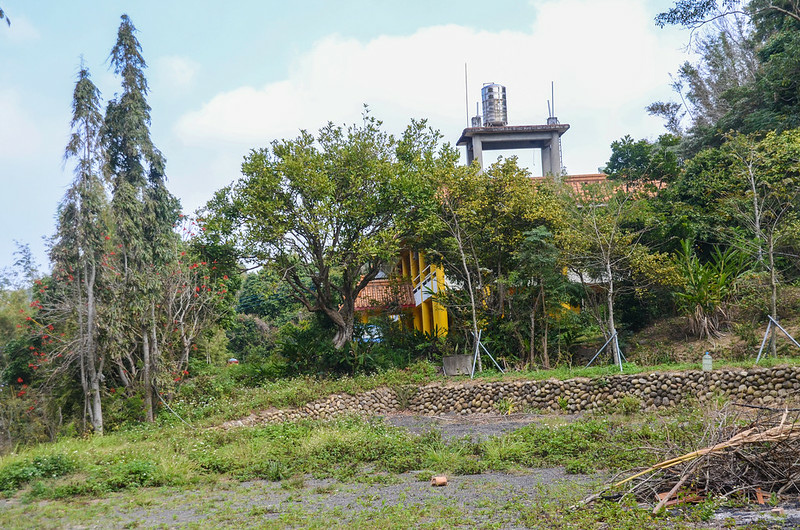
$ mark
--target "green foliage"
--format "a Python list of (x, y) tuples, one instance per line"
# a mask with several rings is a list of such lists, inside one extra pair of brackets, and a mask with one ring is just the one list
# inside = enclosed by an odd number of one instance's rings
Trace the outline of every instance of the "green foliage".
[(642, 403), (641, 399), (635, 396), (631, 395), (625, 395), (620, 399), (619, 404), (619, 408), (622, 413), (626, 416), (630, 416), (634, 414), (639, 412), (642, 408)]
[(231, 356), (242, 362), (257, 363), (268, 358), (275, 346), (275, 336), (277, 332), (269, 323), (262, 320), (258, 316), (240, 314), (225, 327), (228, 340), (227, 348)]
[(692, 242), (683, 239), (681, 251), (674, 256), (675, 263), (679, 270), (683, 284), (680, 291), (674, 293), (678, 303), (678, 309), (689, 318), (691, 332), (699, 338), (717, 338), (728, 317), (728, 306), (737, 291), (737, 279), (745, 271), (746, 265), (743, 254), (732, 248), (723, 251), (718, 248), (714, 249), (711, 262), (702, 263), (692, 248)]
[(255, 274), (249, 274), (245, 279), (238, 297), (236, 308), (237, 313), (255, 316), (265, 320), (274, 326), (280, 327), (290, 321), (296, 320), (301, 311), (302, 305), (292, 295), (289, 286), (283, 282), (273, 269), (264, 269)]
[(683, 150), (692, 153), (721, 144), (726, 133), (736, 131), (747, 134), (756, 132), (781, 131), (800, 126), (800, 98), (798, 94), (797, 75), (800, 70), (800, 37), (800, 10), (796, 3), (758, 0), (740, 4), (739, 0), (680, 0), (669, 10), (656, 16), (657, 25), (682, 25), (699, 31), (694, 41), (695, 50), (700, 58), (695, 64), (687, 62), (680, 69), (673, 87), (686, 107), (684, 112), (679, 104), (658, 102), (648, 107), (650, 112), (667, 118), (669, 130), (680, 132), (680, 121), (687, 113), (691, 121), (683, 141)]
[(454, 334), (469, 344), (473, 342), (472, 336), (480, 329), (499, 328), (502, 319), (509, 323), (504, 333), (487, 334), (487, 341), (496, 336), (494, 347), (509, 353), (508, 360), (515, 362), (528, 327), (521, 322), (529, 322), (529, 309), (536, 297), (526, 288), (526, 295), (513, 299), (511, 290), (527, 283), (525, 272), (515, 273), (520, 261), (518, 252), (530, 230), (543, 226), (557, 226), (562, 220), (562, 205), (549, 187), (533, 185), (527, 171), (518, 166), (516, 157), (496, 162), (482, 173), (477, 166), (467, 167), (451, 166), (442, 168), (432, 176), (438, 189), (438, 208), (431, 210), (419, 233), (419, 245), (426, 250), (426, 259), (442, 267), (450, 280), (461, 284), (464, 288), (450, 290), (439, 294), (439, 302), (447, 307), (451, 320), (449, 333)]
[(631, 444), (658, 443), (665, 435), (652, 429), (645, 423), (619, 423), (606, 419), (599, 420), (589, 419), (555, 426), (533, 425), (515, 431), (501, 438), (490, 439), (483, 444), (488, 466), (493, 469), (503, 469), (513, 465), (529, 467), (566, 466), (569, 472), (585, 473), (600, 469), (624, 469), (649, 464), (655, 456), (643, 451), (629, 451)]
[(381, 129), (381, 123), (366, 112), (362, 124), (345, 128), (328, 124), (315, 137), (305, 131), (295, 140), (274, 141), (271, 148), (253, 150), (243, 165), (243, 177), (239, 183), (209, 204), (210, 218), (209, 227), (219, 231), (231, 230), (240, 223), (243, 229), (240, 244), (247, 249), (246, 255), (263, 260), (288, 286), (294, 297), (302, 301), (307, 310), (324, 314), (334, 326), (333, 344), (340, 351), (352, 337), (354, 321), (354, 301), (359, 291), (398, 253), (400, 241), (405, 234), (404, 217), (416, 207), (424, 207), (424, 181), (416, 181), (413, 168), (406, 167), (432, 155), (440, 135), (425, 129), (424, 123), (413, 125), (400, 143)]
[(54, 478), (66, 475), (73, 472), (76, 468), (75, 462), (60, 453), (47, 456), (36, 456), (29, 460), (24, 460), (10, 463), (0, 468), (0, 492), (7, 495), (13, 493), (22, 486), (36, 479), (45, 478)]
[(612, 153), (606, 166), (599, 170), (615, 180), (620, 180), (630, 183), (640, 183), (656, 181), (672, 181), (679, 171), (679, 160), (676, 151), (679, 138), (670, 134), (664, 134), (656, 142), (652, 143), (645, 139), (634, 141), (632, 137), (628, 135), (611, 144)]

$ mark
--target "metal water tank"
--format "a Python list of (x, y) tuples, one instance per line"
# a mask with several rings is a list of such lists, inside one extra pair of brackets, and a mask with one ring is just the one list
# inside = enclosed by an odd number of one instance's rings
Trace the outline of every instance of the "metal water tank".
[(506, 89), (504, 86), (493, 83), (487, 83), (481, 88), (483, 113), (483, 121), (485, 126), (503, 126), (508, 123), (507, 114)]

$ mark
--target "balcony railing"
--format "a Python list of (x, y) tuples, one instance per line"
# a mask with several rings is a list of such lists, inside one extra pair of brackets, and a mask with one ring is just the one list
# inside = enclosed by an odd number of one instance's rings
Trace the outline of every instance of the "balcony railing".
[(429, 265), (418, 275), (412, 280), (412, 287), (415, 304), (416, 307), (420, 305), (438, 291), (438, 288), (436, 272), (431, 270), (431, 266)]

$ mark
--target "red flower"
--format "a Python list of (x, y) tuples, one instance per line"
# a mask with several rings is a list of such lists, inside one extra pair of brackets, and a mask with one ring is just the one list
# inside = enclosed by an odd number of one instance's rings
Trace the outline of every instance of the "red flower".
[(17, 393), (17, 397), (19, 397), (23, 396), (26, 392), (27, 391), (21, 390)]
[(18, 377), (17, 382), (19, 383), (23, 383), (23, 379), (22, 377)]
[(183, 375), (187, 375), (190, 373), (186, 370), (183, 370)]
[(228, 276), (226, 275), (224, 275), (223, 278), (224, 280), (228, 280)]

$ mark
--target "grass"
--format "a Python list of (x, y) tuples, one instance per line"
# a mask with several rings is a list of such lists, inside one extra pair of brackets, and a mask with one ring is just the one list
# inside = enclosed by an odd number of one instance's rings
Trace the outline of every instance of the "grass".
[[(257, 387), (245, 387), (237, 381), (237, 367), (213, 368), (207, 373), (194, 377), (181, 387), (177, 399), (170, 404), (179, 417), (198, 427), (205, 427), (244, 417), (255, 411), (298, 407), (333, 394), (341, 393), (353, 395), (382, 387), (391, 388), (398, 392), (402, 408), (420, 385), (436, 382), (455, 382), (469, 380), (466, 376), (447, 378), (439, 374), (430, 363), (421, 362), (402, 370), (390, 370), (370, 375), (346, 376), (338, 378), (296, 377), (265, 383)], [(503, 374), (494, 370), (487, 370), (474, 376), (477, 381), (569, 379), (606, 377), (620, 374), (619, 367), (606, 364), (582, 368), (560, 367), (550, 370), (521, 371)], [(648, 373), (662, 371), (698, 370), (702, 367), (698, 359), (697, 363), (643, 366), (628, 362), (623, 365), (625, 374)], [(730, 362), (715, 360), (715, 370), (730, 368), (753, 368), (755, 358), (747, 361)], [(800, 364), (800, 358), (770, 358), (760, 361), (759, 367)], [(167, 411), (162, 411), (159, 422), (176, 427), (182, 422)]]
[(212, 429), (198, 430), (175, 427), (140, 429), (87, 439), (68, 439), (0, 458), (0, 483), (6, 496), (24, 488), (31, 498), (59, 498), (102, 495), (126, 489), (163, 486), (185, 486), (231, 479), (239, 481), (257, 479), (280, 481), (303, 475), (353, 482), (366, 469), (375, 474), (396, 474), (416, 470), (427, 470), (431, 473), (474, 474), (489, 470), (506, 470), (518, 467), (542, 467), (565, 466), (572, 472), (588, 472), (597, 469), (616, 469), (651, 464), (654, 456), (634, 449), (642, 445), (656, 446), (668, 439), (674, 441), (695, 431), (691, 413), (675, 413), (668, 419), (656, 420), (655, 415), (615, 418), (588, 417), (572, 423), (532, 425), (506, 435), (475, 444), (468, 438), (445, 440), (439, 430), (433, 430), (418, 436), (380, 421), (344, 416), (334, 420), (268, 424), (225, 431)]
[[(498, 528), (517, 527), (540, 528), (696, 528), (695, 524), (708, 518), (711, 510), (719, 504), (713, 501), (697, 507), (691, 507), (676, 517), (652, 517), (648, 511), (627, 500), (622, 503), (602, 502), (577, 510), (568, 509), (593, 486), (566, 483), (540, 486), (524, 491), (512, 491), (498, 483), (494, 485), (495, 491), (483, 491), (480, 487), (452, 486), (453, 490), (432, 490), (425, 484), (406, 483), (405, 489), (388, 502), (375, 493), (368, 491), (353, 495), (347, 492), (335, 503), (329, 494), (321, 496), (311, 488), (288, 490), (276, 485), (246, 488), (229, 483), (221, 485), (203, 485), (190, 491), (174, 488), (155, 488), (132, 490), (111, 494), (94, 503), (82, 500), (38, 502), (34, 507), (23, 503), (7, 506), (0, 512), (0, 523), (5, 528), (53, 528), (100, 525), (111, 528), (163, 527), (204, 528), (351, 528), (355, 529), (388, 528)], [(436, 492), (421, 499), (416, 492), (421, 488)], [(463, 502), (456, 496), (457, 491), (469, 494), (469, 499)], [(497, 489), (504, 489), (501, 495), (494, 495)]]
[[(297, 406), (332, 393), (356, 393), (384, 386), (404, 388), (442, 379), (427, 364), (409, 369), (336, 380), (299, 378), (269, 383), (257, 388), (239, 388), (224, 377), (199, 379), (186, 387), (174, 408), (200, 428), (190, 428), (166, 414), (155, 424), (137, 424), (100, 437), (72, 438), (20, 450), (0, 458), (0, 496), (13, 499), (0, 510), (0, 527), (36, 526), (44, 528), (81, 525), (98, 517), (108, 518), (110, 526), (151, 525), (130, 515), (144, 511), (169, 509), (173, 502), (177, 513), (195, 510), (187, 492), (196, 492), (198, 507), (239, 482), (259, 479), (281, 490), (283, 506), (257, 505), (242, 511), (220, 499), (211, 519), (188, 520), (187, 526), (243, 526), (251, 513), (265, 527), (329, 527), (333, 511), (310, 511), (301, 501), (311, 495), (329, 495), (340, 492), (338, 484), (360, 484), (365, 487), (400, 483), (402, 474), (413, 471), (422, 486), (435, 474), (468, 475), (492, 471), (519, 471), (528, 468), (563, 466), (568, 473), (585, 474), (601, 470), (620, 470), (654, 463), (667, 443), (692, 447), (704, 428), (691, 406), (646, 414), (633, 405), (623, 408), (625, 415), (589, 415), (569, 424), (559, 418), (474, 444), (469, 438), (447, 440), (435, 429), (418, 436), (374, 420), (346, 416), (329, 421), (302, 421), (240, 428), (228, 431), (204, 427), (263, 408)], [(649, 527), (640, 509), (603, 504), (567, 515), (561, 502), (575, 495), (561, 492), (558, 501), (523, 498), (516, 507), (492, 503), (469, 514), (453, 513), (453, 506), (428, 500), (418, 504), (377, 506), (374, 499), (349, 516), (347, 527), (358, 528), (383, 524), (389, 527), (436, 527), (442, 516), (465, 526), (582, 527), (590, 521), (615, 521), (611, 527)], [(612, 375), (619, 372), (612, 365), (575, 370), (562, 369), (505, 375), (485, 372), (478, 379), (523, 378), (548, 379)], [(626, 373), (699, 368), (695, 365), (649, 367), (625, 366)], [(798, 360), (766, 359), (761, 365), (797, 364)], [(335, 485), (308, 486), (308, 478), (332, 480)], [(754, 363), (725, 363), (725, 367), (750, 368)], [(36, 502), (35, 518), (20, 518)], [(159, 492), (169, 492), (167, 506)]]
[[(84, 526), (99, 520), (112, 527), (138, 526), (237, 527), (253, 525), (268, 528), (300, 527), (397, 528), (438, 528), (445, 519), (450, 527), (503, 528), (511, 525), (538, 528), (591, 528), (601, 521), (614, 528), (658, 527), (661, 523), (674, 529), (701, 516), (698, 509), (678, 520), (653, 520), (646, 511), (629, 504), (603, 503), (578, 511), (567, 511), (567, 506), (588, 492), (583, 479), (558, 489), (506, 493), (499, 498), (492, 487), (481, 493), (471, 487), (468, 510), (439, 489), (431, 490), (427, 482), (432, 475), (447, 474), (457, 488), (458, 477), (491, 471), (524, 472), (528, 468), (564, 466), (568, 473), (592, 473), (597, 470), (618, 470), (652, 464), (660, 457), (659, 448), (676, 443), (691, 446), (704, 429), (694, 410), (685, 407), (656, 413), (620, 415), (588, 415), (571, 423), (559, 418), (477, 443), (468, 438), (445, 439), (436, 428), (417, 436), (378, 421), (354, 417), (245, 427), (229, 431), (161, 425), (147, 426), (94, 438), (70, 439), (32, 448), (0, 458), (0, 477), (6, 477), (6, 494), (13, 500), (0, 508), (0, 528)], [(382, 498), (376, 490), (388, 486), (405, 489), (410, 496), (421, 489), (431, 493), (405, 501)], [(350, 490), (360, 492), (348, 506), (327, 507), (325, 499), (350, 495)]]

